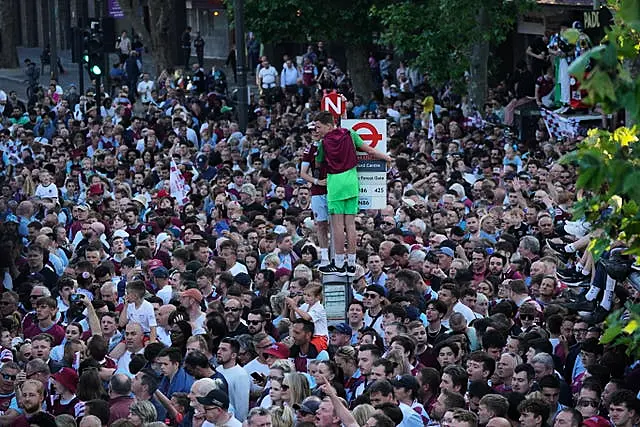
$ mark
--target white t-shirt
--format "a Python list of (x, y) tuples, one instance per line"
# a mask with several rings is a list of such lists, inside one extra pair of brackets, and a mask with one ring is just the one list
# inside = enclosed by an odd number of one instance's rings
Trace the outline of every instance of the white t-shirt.
[(169, 304), (170, 301), (172, 296), (172, 287), (168, 284), (161, 289), (157, 291), (156, 296), (162, 299), (163, 300), (163, 304)]
[(172, 344), (171, 340), (170, 335), (164, 327), (157, 327), (157, 339), (163, 344), (169, 348)]
[[(129, 365), (131, 361), (133, 355), (128, 349), (117, 361), (117, 369), (115, 373), (121, 373), (131, 377), (132, 375), (129, 369)], [(143, 348), (136, 354), (144, 354), (144, 348)]]
[(200, 313), (202, 314), (192, 321), (193, 325), (192, 324), (193, 328), (192, 334), (195, 335), (205, 334), (206, 332), (204, 329), (204, 324), (206, 320), (206, 317), (204, 313)]
[[(467, 322), (467, 325), (475, 319), (482, 316), (480, 316), (475, 314), (470, 308), (458, 301), (454, 306), (452, 312), (457, 313), (455, 312), (462, 314), (465, 318)], [(444, 325), (447, 326), (448, 328), (448, 325)]]
[(138, 84), (137, 89), (139, 95), (140, 93), (141, 97), (141, 101), (144, 103), (148, 103), (152, 101), (151, 92), (154, 86), (154, 82), (150, 80), (146, 82), (143, 80)]
[(243, 368), (238, 365), (236, 365), (228, 369), (221, 366), (219, 366), (215, 369), (224, 376), (227, 381), (230, 400), (231, 405), (233, 406), (235, 411), (234, 414), (237, 419), (241, 421), (245, 421), (249, 407), (249, 398), (251, 383), (249, 375)]
[(38, 185), (35, 192), (35, 196), (42, 198), (52, 198), (57, 199), (58, 197), (58, 190), (57, 186), (53, 183), (52, 183), (47, 186), (46, 187), (41, 184)]
[[(315, 327), (314, 336), (329, 336), (328, 328), (326, 312), (323, 306), (317, 301), (311, 308), (307, 303), (300, 305), (300, 310), (307, 312), (311, 317)], [(296, 314), (296, 317), (301, 317)]]
[(275, 87), (277, 77), (278, 73), (274, 67), (270, 66), (269, 68), (264, 68), (260, 69), (259, 74), (260, 79), (261, 77), (262, 87), (267, 88)]
[(234, 277), (238, 274), (240, 273), (244, 273), (248, 274), (248, 270), (247, 270), (246, 266), (238, 262), (236, 262), (229, 270), (229, 271)]
[(139, 309), (132, 303), (128, 304), (127, 309), (127, 320), (131, 322), (139, 323), (143, 329), (143, 333), (150, 333), (150, 328), (157, 326), (154, 310), (152, 304), (145, 300), (144, 299)]
[[(243, 423), (238, 420), (234, 417), (232, 416), (228, 421), (220, 424), (214, 424), (209, 422), (205, 420), (202, 425), (202, 427), (242, 427)], [(228, 411), (231, 412), (231, 410)]]

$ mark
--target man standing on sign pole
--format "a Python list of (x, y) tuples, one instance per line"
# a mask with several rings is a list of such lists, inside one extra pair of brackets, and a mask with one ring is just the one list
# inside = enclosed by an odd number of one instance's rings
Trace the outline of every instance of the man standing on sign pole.
[[(326, 164), (327, 170), (327, 198), (328, 210), (331, 217), (332, 236), (335, 244), (335, 258), (333, 262), (326, 266), (319, 268), (319, 272), (340, 275), (355, 274), (356, 264), (356, 250), (357, 238), (355, 224), (355, 216), (359, 210), (359, 184), (357, 172), (357, 158), (356, 149), (371, 155), (376, 158), (391, 162), (391, 157), (372, 148), (364, 143), (356, 132), (336, 127), (332, 115), (328, 112), (321, 112), (316, 116), (315, 123), (319, 135), (323, 138), (322, 144), (319, 148), (318, 159)], [(347, 264), (345, 267), (345, 227), (347, 244)]]
[(316, 157), (318, 154), (321, 138), (313, 121), (307, 126), (311, 130), (312, 144), (306, 148), (302, 158), (300, 177), (311, 183), (311, 208), (314, 216), (321, 256), (320, 267), (324, 267), (330, 263), (329, 254), (329, 215), (327, 203), (327, 190), (326, 183), (327, 172), (325, 163), (316, 162)]

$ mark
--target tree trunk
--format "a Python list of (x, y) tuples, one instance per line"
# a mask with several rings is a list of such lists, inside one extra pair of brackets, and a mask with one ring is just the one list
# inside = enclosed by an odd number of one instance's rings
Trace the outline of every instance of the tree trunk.
[(19, 67), (19, 63), (17, 51), (18, 37), (18, 30), (17, 25), (18, 21), (16, 0), (0, 0), (0, 68), (15, 68)]
[(152, 55), (157, 75), (163, 70), (178, 63), (178, 46), (179, 38), (175, 24), (175, 11), (176, 3), (183, 4), (182, 2), (176, 2), (173, 0), (154, 0), (151, 4), (149, 11), (151, 27), (150, 32), (146, 30), (143, 20), (137, 16), (137, 10), (140, 6), (140, 1), (134, 1), (132, 6), (128, 1), (120, 1), (122, 9), (135, 31), (142, 34), (144, 41), (149, 44), (150, 54)]
[(179, 38), (175, 23), (175, 0), (155, 0), (150, 8), (150, 21), (152, 26), (151, 39), (156, 71), (159, 75), (161, 71), (178, 63), (178, 42)]
[(372, 76), (368, 64), (368, 48), (364, 45), (354, 45), (347, 43), (345, 45), (345, 54), (348, 59), (348, 67), (355, 94), (363, 97), (364, 100), (369, 99), (370, 93), (374, 90)]
[[(469, 96), (472, 103), (477, 107), (479, 111), (483, 111), (483, 107), (486, 99), (488, 82), (488, 69), (489, 43), (485, 38), (475, 43), (471, 49), (469, 89)], [(481, 7), (478, 12), (477, 19), (477, 33), (482, 34), (486, 34), (489, 26), (489, 18), (485, 8)]]

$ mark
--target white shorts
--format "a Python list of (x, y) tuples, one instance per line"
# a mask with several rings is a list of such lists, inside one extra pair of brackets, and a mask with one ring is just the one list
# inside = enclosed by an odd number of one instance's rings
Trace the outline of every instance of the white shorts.
[(311, 197), (311, 208), (314, 215), (315, 221), (323, 222), (327, 222), (329, 217), (327, 199), (327, 194), (323, 195), (315, 195)]

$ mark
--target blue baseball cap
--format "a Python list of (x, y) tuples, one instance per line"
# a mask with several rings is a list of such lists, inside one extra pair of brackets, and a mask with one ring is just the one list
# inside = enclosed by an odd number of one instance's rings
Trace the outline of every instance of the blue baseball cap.
[(336, 325), (329, 326), (328, 329), (331, 332), (335, 331), (336, 332), (346, 335), (351, 336), (352, 334), (352, 329), (347, 323), (343, 322)]

